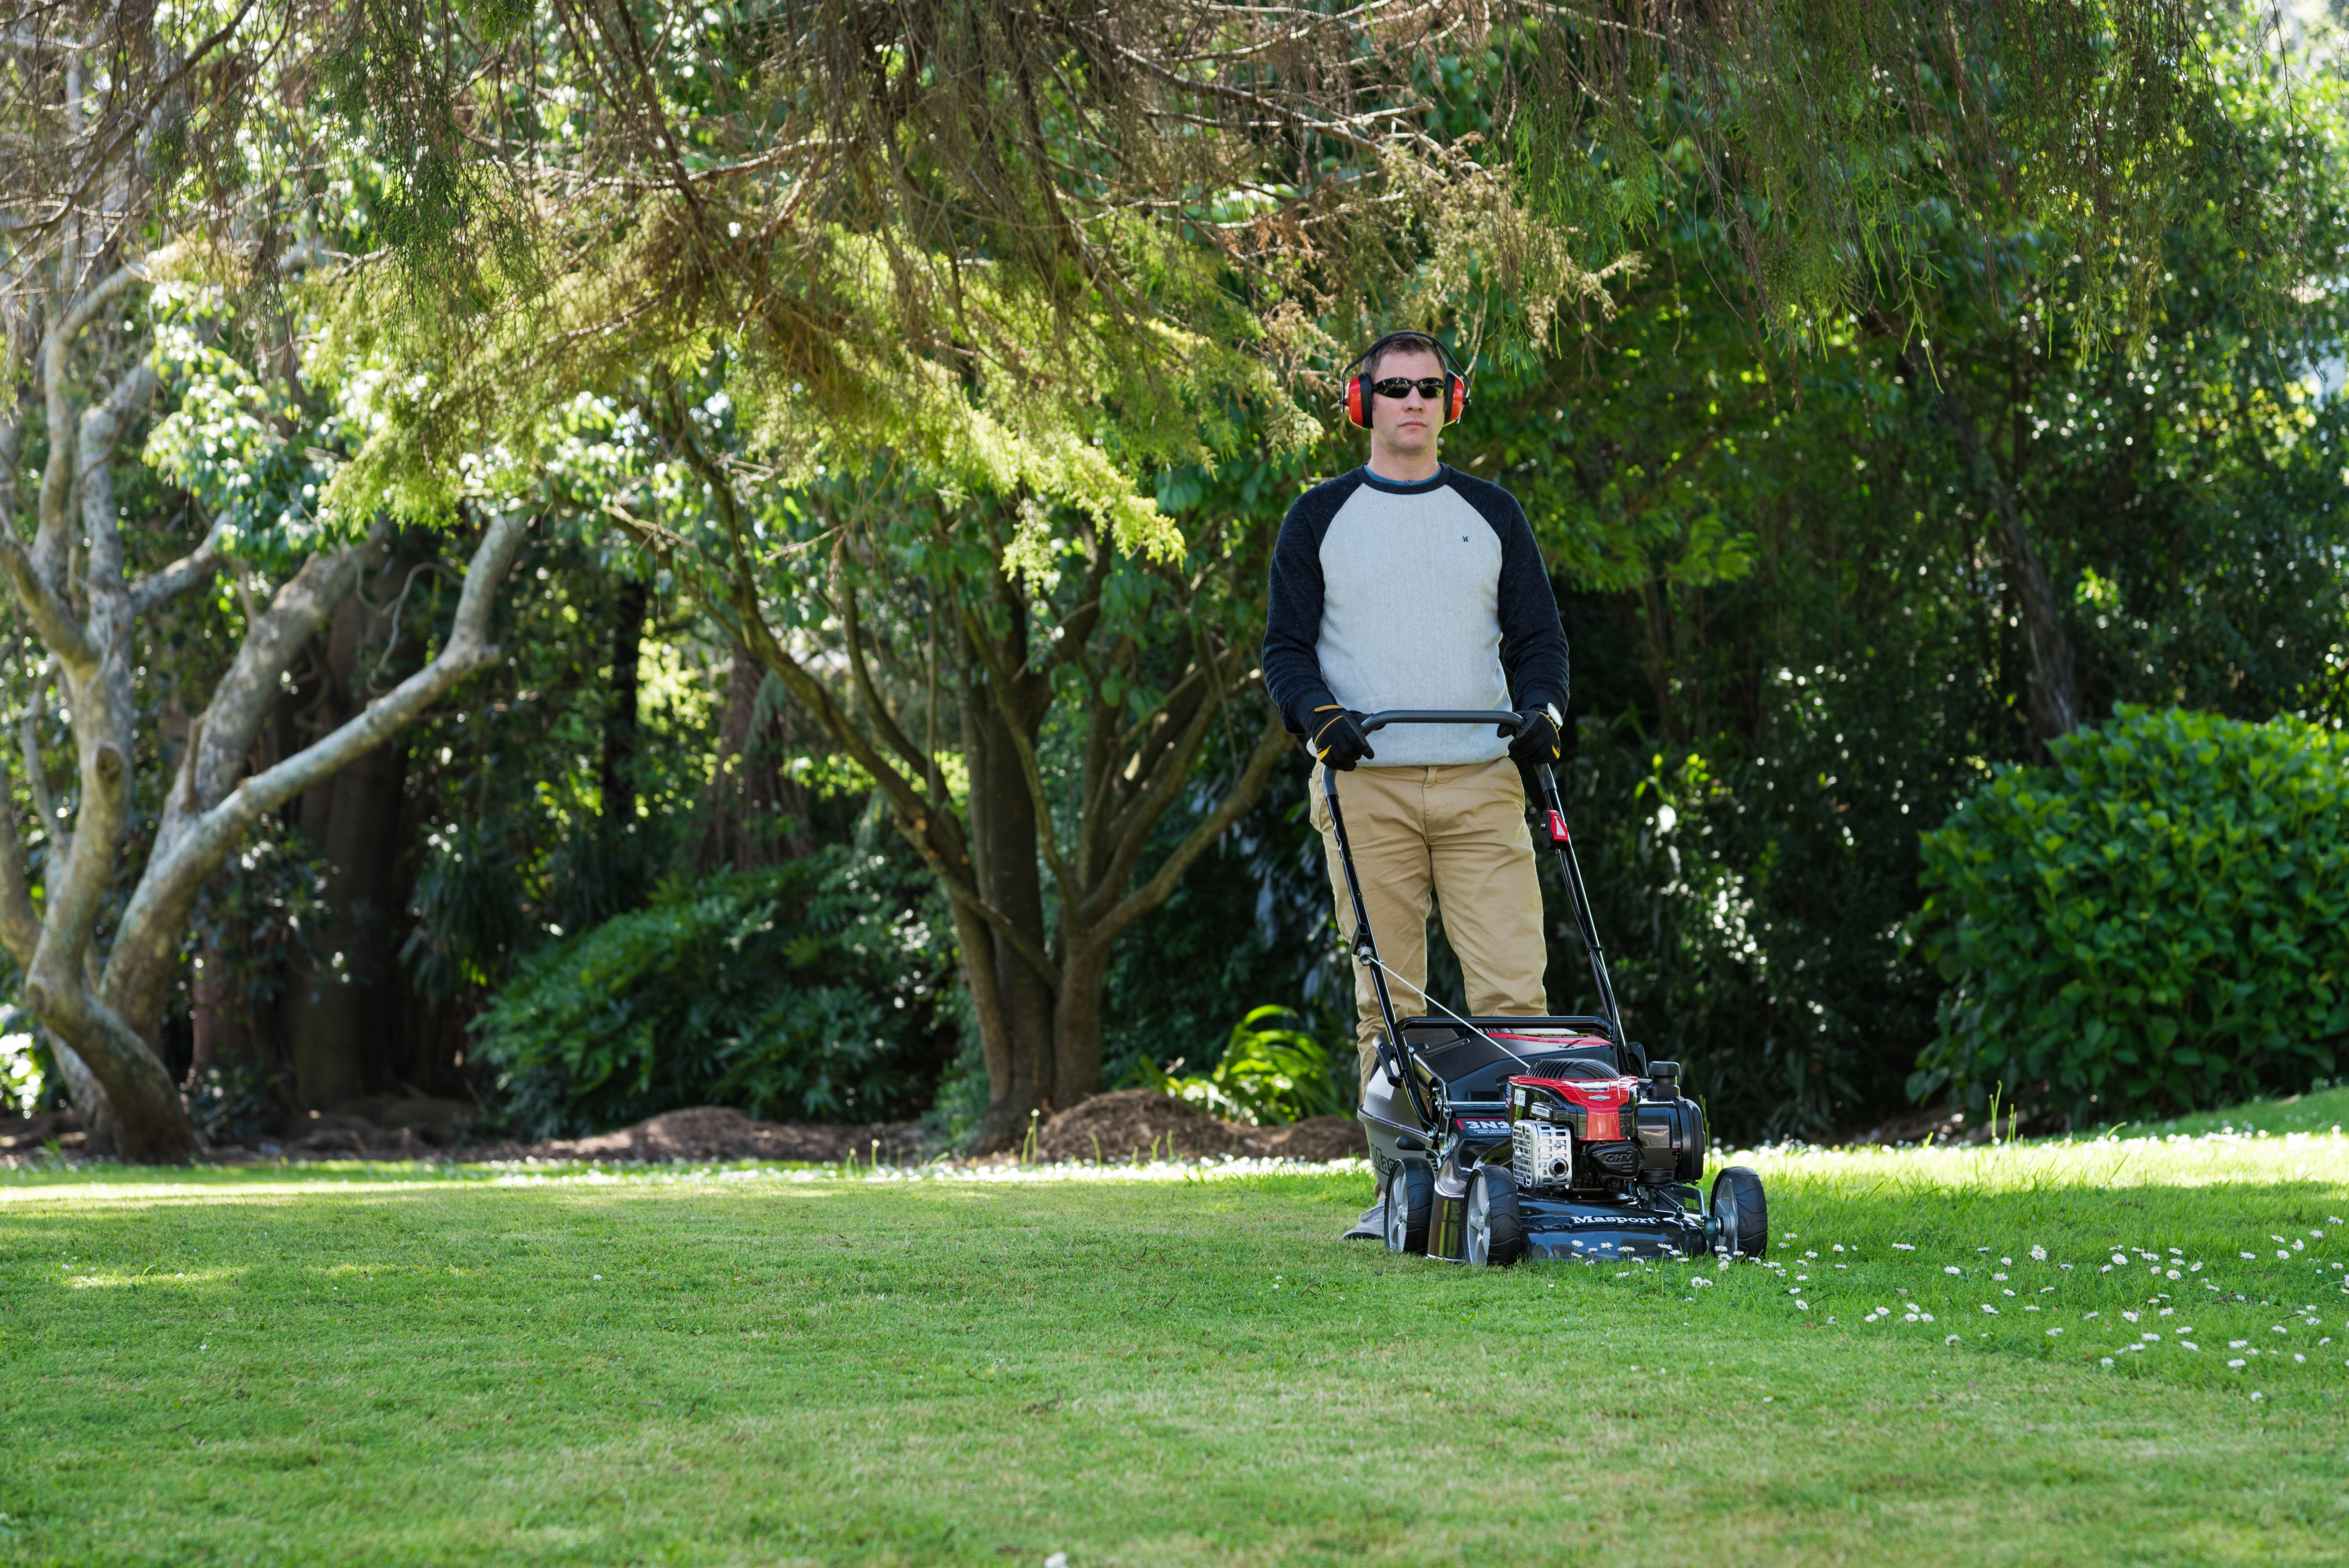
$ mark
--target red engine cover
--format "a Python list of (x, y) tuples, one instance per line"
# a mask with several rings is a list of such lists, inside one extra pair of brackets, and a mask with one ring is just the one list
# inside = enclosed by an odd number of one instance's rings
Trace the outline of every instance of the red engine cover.
[(1634, 1101), (1639, 1080), (1629, 1077), (1598, 1079), (1562, 1079), (1520, 1075), (1508, 1079), (1511, 1085), (1542, 1088), (1586, 1110), (1584, 1138), (1588, 1140), (1617, 1140), (1626, 1136), (1620, 1126), (1621, 1110)]

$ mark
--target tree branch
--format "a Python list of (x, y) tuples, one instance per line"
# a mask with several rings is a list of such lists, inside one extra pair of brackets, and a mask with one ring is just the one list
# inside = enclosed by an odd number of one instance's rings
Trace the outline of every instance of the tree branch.
[(1071, 20), (1069, 29), (1090, 37), (1095, 45), (1144, 74), (1179, 88), (1239, 104), (1300, 132), (1324, 135), (1374, 157), (1384, 150), (1380, 144), (1338, 124), (1309, 118), (1288, 106), (1225, 83), (1195, 80), (1183, 76), (1154, 60)]
[(132, 414), (154, 394), (160, 380), (152, 367), (142, 363), (122, 377), (103, 402), (83, 410), (77, 449), (76, 489), (81, 500), (82, 536), (88, 552), (86, 579), (92, 594), (94, 619), (100, 600), (116, 601), (124, 593), (125, 553), (110, 467), (117, 446)]
[(922, 770), (926, 782), (934, 764), (905, 735), (888, 710), (871, 675), (864, 651), (858, 600), (854, 584), (842, 582), (843, 627), (849, 653), (852, 678), (871, 722), (884, 742), (895, 750), (904, 760)]
[[(221, 678), (202, 716), (201, 730), (190, 738), (193, 765), (188, 807), (196, 813), (210, 810), (224, 799), (246, 767), (255, 732), (279, 695), (281, 677), (356, 585), (369, 562), (389, 542), (390, 524), (378, 522), (364, 542), (314, 555), (274, 593), (266, 609), (248, 618), (246, 632), (228, 671)], [(181, 821), (168, 806), (157, 849), (167, 852)]]
[(0, 530), (0, 575), (5, 575), (44, 645), (69, 668), (82, 673), (94, 669), (99, 659), (99, 650), (60, 593), (45, 577), (12, 531)]
[(36, 676), (26, 710), (19, 723), (19, 739), (27, 786), (42, 831), (50, 842), (54, 859), (69, 853), (70, 833), (60, 827), (57, 809), (41, 757), (38, 728), (44, 712), (46, 693), (56, 674), (56, 660), (51, 657)]
[(70, 541), (69, 518), (74, 464), (67, 356), (73, 341), (119, 294), (145, 280), (144, 262), (134, 262), (120, 268), (85, 292), (45, 336), (41, 351), (41, 374), (51, 446), (41, 493), (34, 560), (43, 581), (59, 588)]
[(0, 943), (23, 974), (29, 972), (38, 943), (41, 923), (31, 900), (25, 852), (9, 801), (4, 764), (0, 764)]
[[(1219, 707), (1227, 698), (1209, 649), (1202, 648), (1203, 659), (1216, 676), (1212, 700), (1202, 703), (1193, 713), (1179, 736), (1167, 742), (1146, 787), (1120, 815), (1120, 829), (1109, 864), (1100, 884), (1103, 895), (1126, 883), (1145, 850), (1156, 824), (1180, 791)], [(1089, 917), (1099, 917), (1099, 895), (1085, 902), (1084, 913)]]
[(220, 565), (219, 545), (226, 531), (223, 524), (215, 521), (195, 552), (135, 583), (130, 589), (130, 606), (133, 615), (140, 618), (209, 579)]
[[(501, 648), (490, 636), (496, 594), (524, 540), (529, 519), (510, 513), (492, 521), (469, 564), (448, 642), (436, 658), (344, 724), (302, 750), (241, 783), (189, 823), (167, 849), (159, 845), (120, 918), (119, 928), (127, 935), (177, 923), (158, 918), (169, 909), (181, 907), (254, 821), (318, 780), (331, 776), (385, 740), (471, 674), (498, 661)], [(105, 988), (110, 995), (123, 973), (126, 944), (119, 943), (107, 967)]]
[(1290, 749), (1291, 740), (1278, 714), (1269, 715), (1240, 778), (1212, 813), (1196, 824), (1144, 884), (1118, 903), (1096, 924), (1104, 940), (1113, 939), (1146, 913), (1166, 901), (1187, 869), (1220, 834), (1257, 802), (1272, 769)]

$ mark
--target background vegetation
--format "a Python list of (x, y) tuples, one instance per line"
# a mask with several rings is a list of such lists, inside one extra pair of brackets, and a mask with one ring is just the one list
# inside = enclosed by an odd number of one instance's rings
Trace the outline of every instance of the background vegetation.
[[(2192, 735), (2332, 734), (2349, 715), (2349, 516), (2344, 516), (2342, 82), (2328, 26), (2147, 0), (2093, 13), (2052, 2), (1945, 38), (1900, 6), (1663, 10), (1654, 49), (1529, 12), (1168, 5), (1049, 15), (984, 6), (740, 8), (322, 8), (279, 37), (43, 10), (8, 36), (0, 524), (29, 520), (0, 686), (18, 742), (5, 789), (25, 874), (4, 903), (27, 1064), (56, 1104), (78, 1058), (135, 1037), (221, 1139), (384, 1094), (460, 1099), (517, 1132), (585, 1129), (710, 1098), (792, 1118), (914, 1117), (982, 1146), (1102, 1086), (1169, 1082), (1255, 1117), (1342, 1105), (1346, 994), (1298, 758), (1257, 689), (1265, 551), (1290, 499), (1361, 456), (1330, 416), (1330, 375), (1373, 323), (1427, 321), (1475, 370), (1475, 397), (1445, 456), (1521, 496), (1547, 554), (1575, 657), (1568, 796), (1630, 1021), (1735, 1137), (1860, 1130), (1945, 1093), (2079, 1119), (2330, 1075), (2344, 1020), (2314, 1003), (2243, 1028), (2185, 1022), (2197, 1071), (2146, 1074), (2110, 1051), (2157, 985), (2090, 1029), (2015, 881), (2026, 843), (1999, 802), (2083, 813), (2082, 854), (2121, 829), (2086, 806), (2114, 715)], [(498, 545), (494, 660), (458, 609), (486, 541)], [(2182, 801), (2225, 794), (2225, 744), (2139, 786)], [(2244, 922), (2288, 870), (2253, 856), (2227, 870)], [(1979, 1009), (1993, 992), (2039, 1035), (1993, 1047)], [(284, 772), (398, 707), (365, 755)], [(1551, 1000), (1581, 1006), (1574, 940), (1558, 925)], [(124, 1113), (168, 1152), (177, 1100)], [(88, 676), (66, 611), (112, 638)]]

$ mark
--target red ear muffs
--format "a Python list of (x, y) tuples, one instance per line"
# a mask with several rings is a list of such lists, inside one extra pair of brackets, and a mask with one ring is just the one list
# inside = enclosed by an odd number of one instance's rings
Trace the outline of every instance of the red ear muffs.
[[(1359, 428), (1369, 428), (1371, 423), (1371, 412), (1373, 397), (1369, 374), (1349, 377), (1345, 384), (1345, 412), (1348, 422)], [(1463, 416), (1468, 397), (1468, 387), (1464, 378), (1447, 367), (1444, 419), (1445, 424), (1457, 423)]]

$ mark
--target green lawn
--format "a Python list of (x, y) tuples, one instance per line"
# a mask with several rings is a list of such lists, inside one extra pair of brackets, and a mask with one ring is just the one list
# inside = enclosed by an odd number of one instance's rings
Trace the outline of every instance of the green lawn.
[(1776, 1267), (1538, 1265), (1475, 1274), (1331, 1239), (1368, 1194), (1362, 1173), (1104, 1180), (850, 1180), (834, 1171), (455, 1176), (383, 1169), (32, 1174), (0, 1177), (0, 1557), (28, 1562), (954, 1563), (2308, 1563), (2349, 1560), (2349, 1145), (2338, 1093), (2312, 1134), (2151, 1138), (1972, 1150), (1795, 1151), (1755, 1158), (1771, 1186)]

